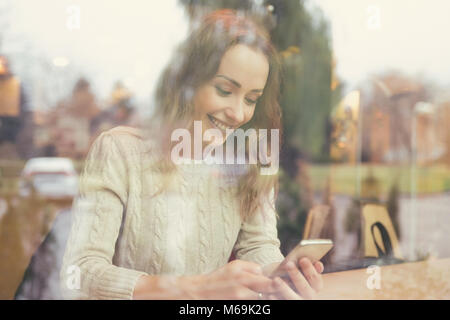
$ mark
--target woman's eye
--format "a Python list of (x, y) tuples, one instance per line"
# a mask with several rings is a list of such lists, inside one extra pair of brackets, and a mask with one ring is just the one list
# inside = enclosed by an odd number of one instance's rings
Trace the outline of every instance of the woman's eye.
[(225, 96), (229, 96), (227, 95), (231, 94), (231, 92), (224, 90), (218, 86), (216, 86), (216, 89), (219, 94), (220, 95)]
[(258, 99), (253, 100), (248, 98), (244, 99), (246, 100), (247, 104), (252, 105), (256, 104)]

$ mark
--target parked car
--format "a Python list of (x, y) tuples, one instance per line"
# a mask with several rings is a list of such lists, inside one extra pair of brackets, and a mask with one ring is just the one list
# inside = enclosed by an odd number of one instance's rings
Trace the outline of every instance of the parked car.
[(53, 157), (42, 157), (31, 159), (27, 162), (21, 174), (19, 182), (19, 196), (24, 197), (29, 197), (33, 194), (33, 190), (39, 196), (51, 200), (69, 200), (74, 198), (78, 192), (78, 174), (71, 159), (67, 158)]

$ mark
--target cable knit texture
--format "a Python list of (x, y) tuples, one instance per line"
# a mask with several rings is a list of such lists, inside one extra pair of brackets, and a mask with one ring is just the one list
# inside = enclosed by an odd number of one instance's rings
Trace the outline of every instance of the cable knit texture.
[(160, 275), (190, 275), (208, 273), (226, 264), (233, 250), (236, 258), (255, 262), (264, 265), (283, 260), (276, 228), (276, 214), (270, 206), (263, 207), (249, 220), (243, 222), (239, 214), (238, 200), (235, 194), (238, 180), (244, 165), (211, 165), (204, 162), (178, 165), (173, 181), (162, 192), (158, 193), (163, 184), (163, 173), (152, 165), (156, 161), (154, 149), (150, 139), (145, 139), (141, 130), (125, 127), (117, 127), (101, 134), (95, 141), (87, 157), (84, 169), (80, 177), (80, 188), (72, 209), (72, 225), (60, 274), (62, 293), (69, 299), (131, 299), (138, 278), (143, 274)]

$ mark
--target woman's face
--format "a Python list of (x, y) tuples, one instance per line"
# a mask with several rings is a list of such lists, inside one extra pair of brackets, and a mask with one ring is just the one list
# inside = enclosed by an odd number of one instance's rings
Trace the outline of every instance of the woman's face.
[(219, 68), (215, 76), (205, 84), (198, 88), (194, 96), (194, 120), (201, 120), (203, 132), (208, 129), (212, 128), (221, 130), (224, 140), (220, 142), (222, 143), (226, 140), (226, 128), (232, 129), (236, 129), (250, 121), (255, 111), (256, 102), (263, 92), (268, 77), (269, 69), (269, 64), (267, 59), (262, 52), (242, 44), (238, 44), (227, 50), (222, 58)]

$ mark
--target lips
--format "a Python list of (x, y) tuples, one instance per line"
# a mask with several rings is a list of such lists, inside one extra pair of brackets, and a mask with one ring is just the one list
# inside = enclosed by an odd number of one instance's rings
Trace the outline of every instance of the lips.
[(212, 116), (208, 114), (208, 117), (213, 124), (214, 126), (223, 131), (226, 132), (227, 129), (232, 130), (234, 130), (234, 127), (227, 126), (222, 122), (218, 120)]

